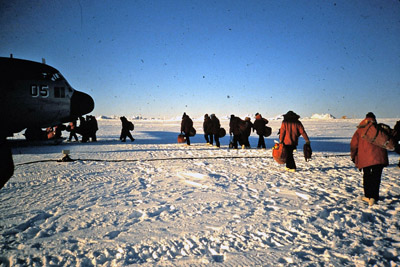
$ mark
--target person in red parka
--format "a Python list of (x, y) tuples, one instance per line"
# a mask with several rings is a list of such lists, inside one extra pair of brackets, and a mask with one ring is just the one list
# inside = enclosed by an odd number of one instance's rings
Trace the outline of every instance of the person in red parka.
[(371, 122), (376, 123), (376, 116), (370, 111), (366, 116), (366, 117), (357, 127), (357, 129), (352, 138), (350, 143), (351, 159), (359, 170), (363, 169), (363, 178), (364, 196), (362, 199), (372, 205), (379, 200), (379, 189), (381, 181), (381, 177), (384, 167), (388, 166), (388, 155), (387, 150), (378, 146), (372, 144), (362, 137), (366, 130), (366, 126)]
[(283, 117), (284, 117), (280, 130), (280, 143), (283, 143), (285, 146), (287, 154), (286, 161), (286, 170), (293, 172), (297, 171), (296, 170), (296, 166), (293, 155), (293, 152), (296, 148), (298, 144), (298, 139), (301, 134), (305, 140), (309, 145), (310, 141), (302, 123), (299, 120), (300, 116), (292, 111), (288, 111)]

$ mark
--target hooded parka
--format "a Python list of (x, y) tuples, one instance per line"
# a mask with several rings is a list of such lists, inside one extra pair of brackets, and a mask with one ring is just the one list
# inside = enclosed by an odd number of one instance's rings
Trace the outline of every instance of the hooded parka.
[(388, 166), (388, 155), (387, 150), (378, 146), (369, 143), (366, 139), (362, 138), (366, 130), (366, 126), (371, 122), (376, 123), (376, 121), (372, 118), (366, 117), (357, 127), (357, 129), (353, 136), (350, 144), (351, 156), (352, 161), (353, 161), (358, 169), (362, 169), (366, 167), (377, 165)]
[(310, 142), (309, 138), (307, 134), (304, 129), (304, 127), (300, 121), (299, 120), (300, 116), (295, 113), (291, 111), (288, 112), (288, 113), (284, 115), (284, 119), (281, 125), (280, 132), (280, 142), (283, 143), (288, 146), (296, 146), (298, 145), (298, 141), (300, 134), (304, 138), (306, 142)]

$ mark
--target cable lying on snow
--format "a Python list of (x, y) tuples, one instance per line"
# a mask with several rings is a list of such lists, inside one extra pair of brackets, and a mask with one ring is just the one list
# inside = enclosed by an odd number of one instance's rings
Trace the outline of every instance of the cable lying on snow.
[[(69, 162), (80, 161), (85, 162), (83, 161), (104, 162), (145, 162), (158, 161), (179, 160), (193, 160), (216, 159), (253, 159), (266, 158), (266, 156), (221, 156), (199, 157), (187, 157), (165, 158), (139, 159), (78, 159), (71, 159), (67, 153), (62, 159), (56, 160), (57, 159), (40, 160), (28, 162), (23, 163), (15, 164), (15, 166), (19, 166), (33, 164), (37, 163), (52, 162)], [(350, 154), (339, 154), (335, 155), (322, 155), (318, 157), (328, 158), (329, 157), (348, 157)]]

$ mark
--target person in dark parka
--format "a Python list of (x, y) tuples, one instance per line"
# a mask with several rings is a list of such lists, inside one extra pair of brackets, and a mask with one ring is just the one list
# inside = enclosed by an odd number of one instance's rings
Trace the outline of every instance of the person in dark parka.
[(246, 117), (244, 121), (245, 125), (245, 129), (244, 130), (241, 134), (242, 149), (243, 148), (250, 148), (249, 138), (251, 134), (251, 131), (253, 127), (253, 123), (251, 121), (250, 117)]
[(97, 121), (95, 117), (90, 115), (89, 117), (88, 115), (86, 120), (88, 125), (89, 133), (89, 137), (90, 137), (92, 142), (96, 142), (97, 140), (96, 133), (98, 130), (98, 125)]
[(364, 196), (362, 200), (367, 202), (370, 206), (379, 200), (379, 190), (381, 181), (381, 177), (384, 167), (388, 166), (388, 154), (386, 149), (380, 147), (370, 143), (362, 137), (366, 130), (366, 126), (370, 123), (376, 123), (376, 116), (370, 111), (366, 116), (366, 117), (357, 127), (357, 129), (352, 138), (350, 144), (351, 158), (358, 169), (363, 170), (363, 178)]
[(220, 148), (219, 134), (219, 130), (220, 132), (221, 127), (219, 119), (214, 115), (216, 114), (211, 114), (212, 127), (211, 132), (214, 138), (216, 145), (216, 147)]
[(83, 136), (82, 137), (81, 142), (85, 143), (86, 142), (89, 140), (89, 130), (88, 123), (84, 117), (82, 116), (80, 116), (79, 119), (80, 123), (78, 128), (77, 126), (77, 133), (78, 133)]
[(238, 143), (241, 143), (241, 134), (240, 125), (242, 122), (242, 120), (238, 117), (232, 114), (230, 120), (229, 128), (230, 126), (229, 132), (232, 137), (233, 134), (233, 141), (232, 139), (233, 144), (233, 148), (238, 149)]
[(288, 171), (295, 172), (296, 170), (296, 166), (293, 155), (293, 151), (297, 148), (299, 136), (302, 135), (305, 140), (309, 145), (310, 141), (302, 123), (299, 120), (300, 116), (292, 111), (288, 111), (283, 117), (284, 117), (280, 130), (280, 143), (283, 143), (285, 146), (287, 154), (286, 163), (286, 168)]
[(205, 114), (204, 117), (203, 127), (204, 137), (207, 143), (208, 144), (212, 145), (213, 143), (212, 127), (213, 127), (211, 119), (209, 115), (207, 114)]
[(262, 118), (261, 114), (257, 113), (256, 112), (255, 120), (253, 126), (253, 131), (255, 130), (258, 136), (259, 136), (257, 148), (266, 148), (264, 137), (264, 136), (266, 132), (266, 124), (268, 124), (268, 120), (264, 118)]
[(187, 145), (190, 145), (190, 132), (193, 127), (193, 122), (191, 118), (185, 113), (184, 113), (182, 117), (181, 126), (181, 131), (182, 135), (184, 133), (186, 139)]
[(122, 116), (120, 119), (122, 124), (122, 128), (121, 132), (120, 139), (122, 142), (126, 142), (126, 138), (129, 137), (132, 142), (136, 140), (131, 136), (130, 130), (133, 130), (133, 126), (132, 122), (128, 121), (126, 117)]

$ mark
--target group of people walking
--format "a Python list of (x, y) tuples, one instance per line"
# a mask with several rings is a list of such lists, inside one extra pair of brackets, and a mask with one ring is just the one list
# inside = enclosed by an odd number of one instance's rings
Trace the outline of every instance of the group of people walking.
[(249, 137), (252, 131), (256, 131), (257, 135), (259, 136), (257, 148), (266, 148), (264, 137), (268, 137), (271, 133), (271, 128), (267, 126), (269, 120), (262, 118), (261, 114), (257, 113), (255, 115), (255, 119), (254, 123), (251, 122), (251, 118), (247, 117), (243, 120), (235, 115), (231, 115), (230, 119), (229, 128), (229, 132), (231, 136), (231, 147), (237, 149), (239, 144), (243, 148), (250, 148)]
[(219, 142), (221, 125), (219, 119), (213, 114), (210, 116), (207, 114), (204, 115), (203, 129), (204, 133), (204, 137), (207, 143), (207, 144), (212, 146), (214, 141), (215, 141), (215, 146), (219, 148), (220, 146), (220, 140)]
[[(78, 127), (77, 125), (77, 121), (75, 120), (69, 123), (69, 124), (66, 128), (66, 130), (70, 133), (69, 135), (68, 142), (71, 142), (74, 137), (75, 141), (79, 141), (77, 134), (77, 133), (81, 135), (83, 139), (80, 141), (84, 143), (90, 141), (95, 142), (97, 141), (96, 133), (99, 130), (97, 121), (95, 117), (91, 115), (87, 115), (85, 119), (83, 116), (79, 117), (79, 121), (80, 123)], [(58, 136), (61, 137), (61, 134)]]
[[(359, 170), (363, 172), (363, 182), (364, 196), (361, 198), (371, 206), (379, 200), (379, 191), (383, 169), (384, 167), (388, 166), (388, 153), (386, 149), (371, 143), (362, 137), (366, 126), (369, 123), (377, 124), (375, 115), (370, 111), (357, 127), (350, 144), (351, 149), (351, 159)], [(259, 137), (257, 147), (266, 149), (264, 137), (271, 135), (271, 128), (267, 126), (269, 120), (262, 118), (260, 113), (256, 113), (254, 124), (248, 116), (243, 120), (235, 115), (231, 115), (229, 126), (229, 131), (231, 138), (230, 147), (237, 149), (240, 145), (244, 148), (250, 148), (249, 139), (250, 133), (255, 131)], [(285, 146), (286, 156), (286, 170), (292, 172), (296, 172), (296, 165), (293, 154), (297, 147), (300, 135), (305, 139), (307, 145), (310, 145), (310, 140), (300, 119), (299, 115), (292, 111), (288, 111), (283, 117), (283, 121), (279, 130), (279, 142)], [(216, 141), (216, 146), (220, 148), (219, 137), (220, 122), (213, 113), (211, 116), (205, 113), (203, 125), (204, 137), (207, 143), (212, 145), (214, 140)], [(193, 122), (186, 113), (184, 113), (181, 126), (181, 132), (185, 134), (188, 146), (190, 145), (189, 134), (190, 129), (193, 128)], [(394, 141), (396, 145), (396, 152), (400, 153), (400, 148), (399, 144), (400, 138), (400, 122), (399, 120), (394, 128)], [(398, 167), (400, 168), (400, 159)]]

